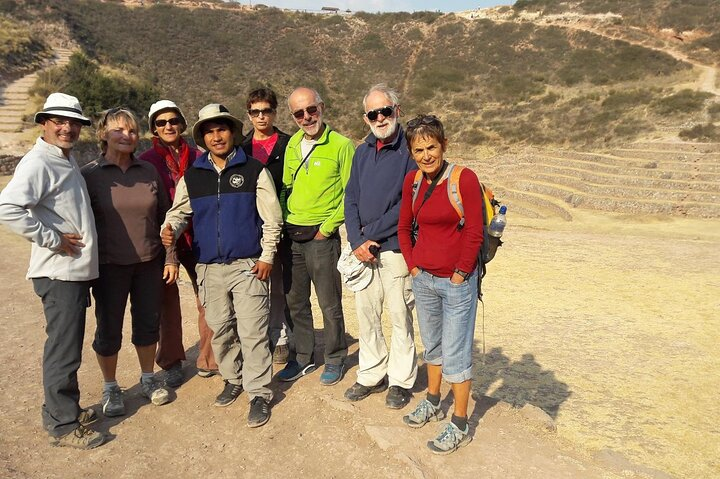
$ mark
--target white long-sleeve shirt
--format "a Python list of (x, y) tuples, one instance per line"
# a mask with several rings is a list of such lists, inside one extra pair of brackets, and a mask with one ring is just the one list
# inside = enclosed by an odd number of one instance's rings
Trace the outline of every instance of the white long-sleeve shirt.
[[(85, 182), (74, 159), (65, 157), (61, 149), (38, 138), (35, 145), (20, 161), (10, 182), (0, 193), (0, 221), (14, 232), (32, 242), (31, 255), (27, 279), (45, 277), (56, 280), (71, 281), (86, 281), (98, 278), (98, 253), (95, 223)], [(80, 234), (84, 244), (78, 255), (70, 256), (57, 248), (61, 245), (61, 235), (69, 233)]]

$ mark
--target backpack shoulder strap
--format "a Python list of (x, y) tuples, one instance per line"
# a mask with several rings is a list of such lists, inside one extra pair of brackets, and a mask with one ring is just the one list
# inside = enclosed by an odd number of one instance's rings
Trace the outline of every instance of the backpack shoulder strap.
[(462, 201), (462, 197), (459, 186), (460, 176), (464, 167), (459, 165), (452, 164), (449, 168), (447, 182), (447, 189), (448, 197), (460, 220), (459, 223), (458, 228), (462, 228), (465, 222), (464, 213), (464, 209)]
[(423, 176), (422, 171), (418, 169), (415, 174), (412, 187), (412, 200), (413, 212), (414, 210), (414, 206), (419, 192), (420, 186)]

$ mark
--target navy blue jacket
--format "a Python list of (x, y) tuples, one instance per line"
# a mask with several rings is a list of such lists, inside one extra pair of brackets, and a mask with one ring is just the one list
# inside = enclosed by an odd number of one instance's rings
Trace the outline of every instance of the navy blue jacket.
[(393, 142), (385, 145), (378, 151), (376, 147), (377, 139), (371, 132), (357, 148), (353, 158), (350, 177), (345, 190), (345, 221), (348, 240), (354, 250), (367, 240), (379, 242), (382, 251), (399, 250), (397, 230), (403, 181), (407, 173), (418, 168), (410, 155), (404, 131), (398, 125), (398, 134)]
[(239, 147), (219, 176), (208, 157), (207, 152), (194, 161), (192, 167), (187, 169), (184, 176), (193, 213), (193, 251), (200, 263), (228, 263), (237, 259), (259, 257), (262, 251), (260, 241), (262, 234), (262, 221), (257, 210), (256, 191), (258, 177), (264, 166), (260, 161), (247, 156)]

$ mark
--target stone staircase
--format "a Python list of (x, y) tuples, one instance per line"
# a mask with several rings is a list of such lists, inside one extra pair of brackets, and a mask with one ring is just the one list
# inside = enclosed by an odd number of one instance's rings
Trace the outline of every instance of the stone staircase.
[(494, 192), (515, 214), (531, 218), (557, 217), (570, 221), (576, 208), (646, 215), (667, 215), (703, 218), (720, 218), (720, 144), (677, 142), (637, 142), (624, 147), (602, 152), (587, 152), (568, 150), (528, 149), (515, 153), (507, 153), (485, 160), (463, 163), (475, 170)]
[[(38, 70), (22, 77), (6, 86), (0, 95), (0, 154), (17, 154), (18, 145), (23, 142), (22, 133), (28, 126), (23, 120), (24, 115), (28, 113), (29, 91), (36, 81), (38, 76)], [(54, 66), (63, 66), (69, 63), (72, 53), (71, 49), (55, 49), (55, 58), (45, 67)]]

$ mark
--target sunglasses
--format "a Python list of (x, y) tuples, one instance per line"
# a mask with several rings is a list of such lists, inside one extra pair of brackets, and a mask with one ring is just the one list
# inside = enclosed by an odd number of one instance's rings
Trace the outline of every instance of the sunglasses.
[(304, 109), (302, 109), (292, 112), (293, 117), (299, 120), (304, 118), (306, 113), (311, 116), (313, 116), (317, 114), (320, 108), (316, 105), (311, 105)]
[(154, 123), (157, 128), (161, 128), (168, 124), (168, 123), (173, 126), (176, 126), (182, 123), (182, 122), (181, 118), (177, 117), (172, 117), (174, 118), (166, 119), (168, 120), (164, 119), (155, 120)]
[[(265, 108), (263, 109), (249, 109), (248, 112), (249, 115), (254, 118), (260, 116), (260, 114), (263, 114), (263, 116), (267, 116), (275, 112), (275, 109), (271, 108)], [(303, 113), (301, 117), (305, 115)]]
[(395, 110), (395, 106), (383, 106), (383, 107), (368, 111), (365, 114), (369, 121), (376, 121), (379, 115), (381, 114), (386, 118), (391, 116)]
[(434, 115), (419, 115), (411, 120), (410, 119), (407, 123), (408, 128), (416, 128), (422, 125), (428, 125), (441, 126), (441, 123), (438, 117)]

